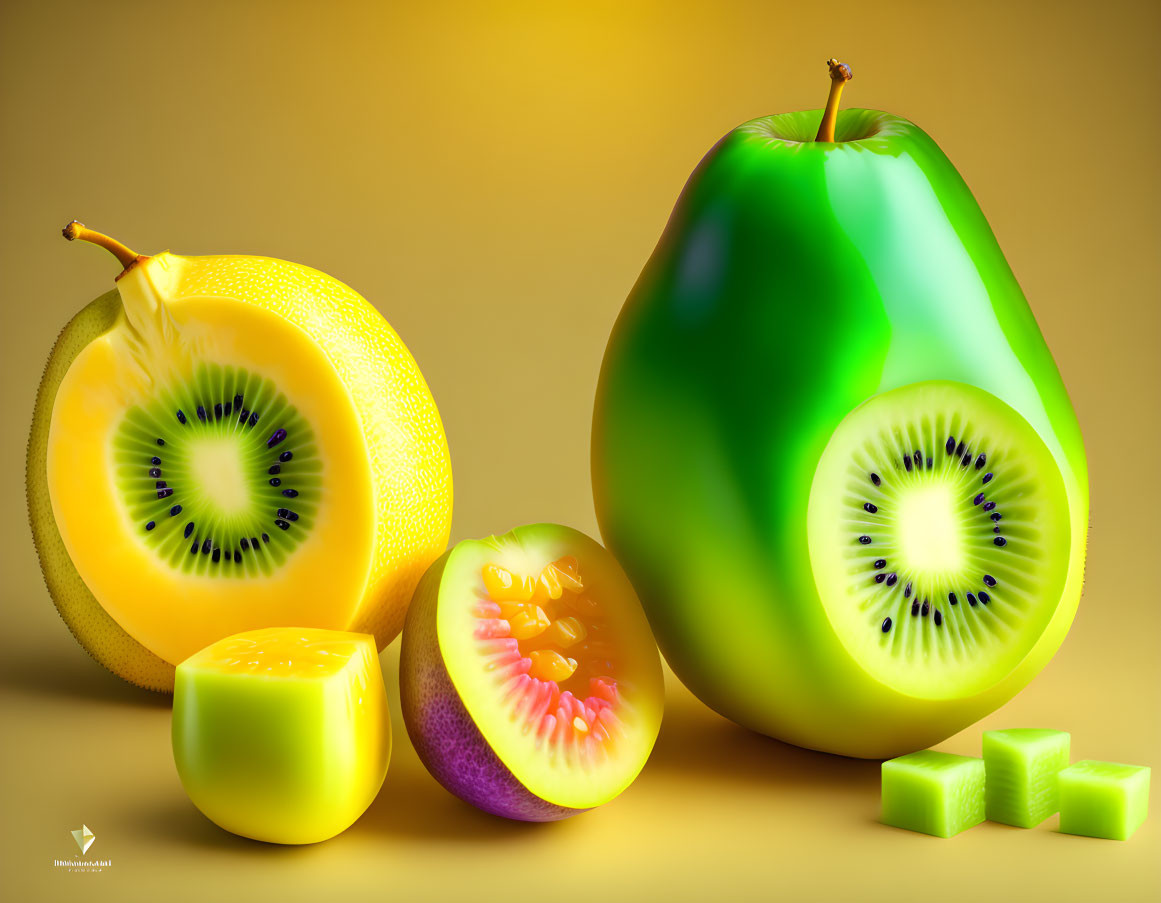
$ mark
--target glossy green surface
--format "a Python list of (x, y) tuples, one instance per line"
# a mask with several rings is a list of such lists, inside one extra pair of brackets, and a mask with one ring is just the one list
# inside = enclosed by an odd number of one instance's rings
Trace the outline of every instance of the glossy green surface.
[[(1079, 429), (1060, 376), (1012, 272), (966, 185), (933, 141), (915, 125), (886, 113), (851, 109), (840, 113), (835, 144), (812, 143), (821, 111), (779, 115), (744, 124), (719, 141), (694, 172), (612, 332), (597, 391), (592, 453), (595, 502), (603, 535), (636, 586), (663, 651), (678, 676), (711, 707), (746, 726), (800, 745), (857, 756), (885, 756), (929, 746), (997, 707), (1026, 684), (1060, 646), (1074, 615), (1081, 588), (1087, 519), (1087, 473)], [(890, 689), (869, 675), (843, 650), (820, 605), (807, 549), (806, 510), (815, 468), (834, 429), (848, 412), (876, 393), (929, 378), (964, 382), (992, 392), (1029, 421), (1060, 467), (1070, 506), (1072, 537), (1066, 589), (1051, 621), (1028, 656), (996, 684), (967, 698), (919, 699)]]

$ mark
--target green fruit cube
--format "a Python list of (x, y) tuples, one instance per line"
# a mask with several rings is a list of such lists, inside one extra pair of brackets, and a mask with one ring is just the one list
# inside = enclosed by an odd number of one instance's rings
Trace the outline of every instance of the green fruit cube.
[(1150, 768), (1109, 762), (1083, 760), (1063, 769), (1059, 774), (1060, 814), (1060, 832), (1119, 840), (1127, 840), (1147, 817)]
[(988, 820), (1026, 828), (1034, 827), (1059, 810), (1058, 773), (1069, 763), (1070, 735), (1066, 732), (1042, 729), (1011, 729), (983, 732), (983, 757), (986, 773), (986, 811)]
[(926, 750), (882, 762), (882, 820), (885, 824), (942, 837), (949, 837), (983, 821), (985, 817), (985, 767), (982, 759)]

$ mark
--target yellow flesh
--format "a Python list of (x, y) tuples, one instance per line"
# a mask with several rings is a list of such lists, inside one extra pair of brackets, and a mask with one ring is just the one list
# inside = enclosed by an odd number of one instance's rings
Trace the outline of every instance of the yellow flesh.
[(352, 663), (360, 669), (377, 658), (366, 635), (319, 629), (265, 628), (225, 638), (198, 652), (182, 665), (188, 670), (229, 674), (247, 674), (268, 676), (274, 678), (295, 678), (325, 680), (342, 671)]
[(160, 692), (173, 692), (174, 666), (153, 654), (125, 632), (97, 601), (76, 570), (61, 539), (52, 511), (46, 466), (51, 412), (59, 385), (75, 357), (96, 337), (113, 327), (122, 311), (119, 294), (114, 290), (94, 300), (66, 324), (52, 350), (38, 389), (27, 452), (26, 483), (31, 531), (46, 585), (59, 614), (81, 646), (101, 665), (134, 685)]
[[(128, 271), (118, 284), (125, 310), (114, 326), (80, 351), (62, 380), (53, 406), (46, 469), (54, 518), (72, 563), (100, 604), (128, 634), (159, 657), (174, 664), (224, 636), (260, 627), (287, 625), (372, 632), (383, 646), (399, 631), (408, 598), (424, 568), (444, 549), (450, 520), (451, 485), (447, 451), (437, 413), (419, 371), (389, 326), (354, 293), (326, 275), (280, 261), (253, 258), (182, 258), (166, 253)], [(196, 364), (238, 365), (271, 380), (311, 425), (324, 468), (319, 509), (309, 535), (271, 576), (230, 579), (192, 575), (165, 564), (148, 545), (132, 541), (141, 525), (131, 522), (113, 481), (112, 435), (131, 406), (150, 403), (160, 388), (187, 378)], [(210, 449), (202, 463), (215, 471), (219, 492), (238, 480), (226, 449)], [(311, 326), (315, 339), (296, 324)]]
[[(545, 565), (537, 574), (517, 574), (494, 562), (483, 566), (481, 576), (487, 595), (475, 609), (479, 620), (475, 636), (486, 642), (507, 637), (517, 640), (514, 648), (489, 662), (510, 678), (528, 677), (522, 692), (533, 702), (524, 713), (525, 723), (540, 743), (577, 745), (582, 760), (600, 761), (624, 730), (615, 712), (617, 695), (615, 648), (607, 638), (595, 643), (581, 643), (578, 638), (592, 632), (608, 637), (610, 624), (591, 594), (586, 594), (576, 558), (568, 555)], [(589, 627), (575, 615), (579, 610), (589, 620)]]
[[(575, 557), (567, 556), (544, 567), (538, 575), (522, 575), (518, 577), (499, 565), (489, 564), (483, 568), (482, 576), (491, 601), (495, 603), (502, 622), (507, 625), (508, 635), (516, 639), (521, 657), (530, 661), (528, 675), (534, 679), (559, 683), (573, 676), (579, 665), (577, 659), (564, 655), (565, 650), (577, 643), (581, 634), (587, 634), (586, 628), (578, 619), (568, 614), (569, 598), (583, 589)], [(488, 626), (489, 635), (502, 635), (503, 626), (496, 627)], [(523, 590), (530, 581), (533, 587), (530, 597)], [(570, 587), (566, 597), (562, 582)]]
[(533, 794), (562, 806), (586, 808), (603, 803), (627, 786), (645, 761), (659, 727), (663, 692), (659, 660), (653, 638), (630, 585), (609, 557), (579, 555), (564, 542), (554, 545), (540, 540), (542, 559), (514, 545), (492, 554), (475, 570), (477, 590), (467, 609), (450, 605), (440, 611), (455, 639), (440, 629), (445, 664), (468, 710), (501, 760)]

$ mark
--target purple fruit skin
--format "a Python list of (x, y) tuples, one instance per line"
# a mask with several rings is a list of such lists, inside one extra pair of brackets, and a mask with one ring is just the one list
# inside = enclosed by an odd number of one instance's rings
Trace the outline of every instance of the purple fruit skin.
[(437, 639), (436, 614), (440, 582), (450, 550), (427, 570), (410, 604), (403, 632), (400, 666), (401, 709), (408, 734), (422, 762), (439, 783), (461, 799), (489, 813), (522, 821), (554, 821), (586, 810), (555, 805), (530, 792), (499, 759), (473, 721), (447, 673)]

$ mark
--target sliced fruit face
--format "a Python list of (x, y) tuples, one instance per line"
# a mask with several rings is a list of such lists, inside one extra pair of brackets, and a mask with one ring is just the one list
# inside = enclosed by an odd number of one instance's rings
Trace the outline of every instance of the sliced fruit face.
[(554, 817), (606, 803), (630, 784), (647, 760), (659, 729), (664, 694), (658, 651), (634, 591), (615, 560), (595, 542), (576, 531), (551, 525), (521, 527), (503, 536), (459, 543), (448, 556), (440, 584), (435, 618), (439, 652), (450, 684), (485, 744), (529, 795), (564, 810)]
[(228, 634), (271, 625), (346, 628), (355, 623), (366, 595), (376, 531), (374, 490), (361, 422), (350, 397), (321, 346), (277, 314), (229, 299), (188, 297), (158, 307), (154, 318), (135, 322), (126, 316), (77, 355), (61, 383), (52, 412), (46, 467), (53, 514), (73, 564), (98, 601), (133, 638), (172, 664)]
[(206, 816), (228, 831), (263, 841), (283, 843), (313, 843), (331, 837), (351, 825), (375, 798), (386, 774), (391, 748), (390, 719), (374, 638), (369, 635), (316, 629), (270, 628), (224, 638), (177, 666), (174, 703), (173, 748), (180, 778), (192, 801)]
[(61, 615), (82, 645), (107, 668), (141, 686), (172, 690), (174, 664), (215, 640), (246, 629), (285, 624), (336, 628), (374, 634), (381, 649), (398, 633), (419, 576), (446, 549), (452, 502), (450, 460), (439, 414), (416, 362), (386, 320), (357, 293), (323, 273), (281, 260), (227, 255), (191, 258), (165, 253), (137, 260), (117, 278), (117, 290), (95, 301), (68, 324), (53, 350), (40, 386), (29, 443), (27, 477), (30, 523), (48, 588)]
[(916, 383), (876, 396), (850, 413), (836, 429), (821, 458), (811, 489), (808, 516), (810, 558), (822, 603), (833, 628), (852, 657), (878, 680), (906, 694), (927, 698), (964, 698), (990, 687), (1010, 673), (1035, 644), (1053, 616), (1067, 575), (1070, 537), (1068, 506), (1061, 474), (1041, 439), (1019, 414), (988, 392), (949, 380)]

